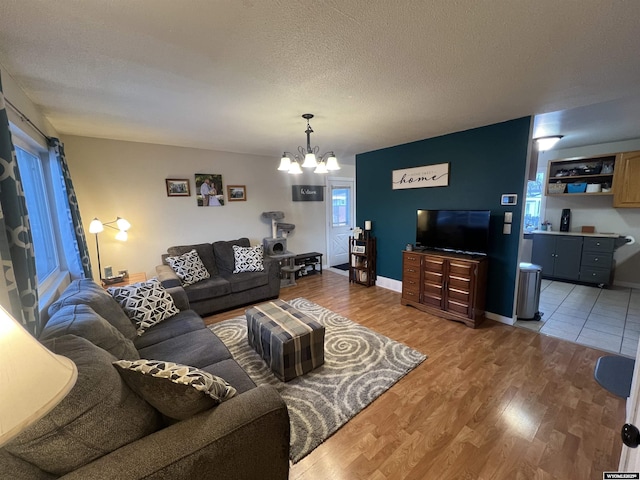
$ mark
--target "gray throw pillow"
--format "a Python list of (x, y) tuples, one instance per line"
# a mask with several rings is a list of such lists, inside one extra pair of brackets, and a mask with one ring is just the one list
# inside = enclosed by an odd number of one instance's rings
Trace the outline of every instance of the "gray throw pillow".
[(87, 305), (80, 304), (78, 305), (66, 305), (59, 309), (49, 320), (39, 338), (42, 341), (68, 334), (75, 335), (86, 339), (120, 359), (138, 359), (139, 355), (134, 343), (108, 322)]
[[(161, 417), (156, 410), (137, 395), (127, 386), (113, 366), (115, 357), (85, 339), (71, 334), (41, 342), (49, 349), (72, 360), (77, 365), (78, 375), (76, 383), (67, 396), (50, 412), (41, 419), (28, 427), (3, 447), (12, 454), (35, 465), (42, 470), (60, 476), (70, 472), (121, 447), (157, 431), (162, 425)], [(28, 375), (28, 365), (24, 372)]]
[(134, 361), (121, 360), (114, 363), (120, 373), (129, 387), (137, 393), (160, 412), (168, 417), (179, 420), (188, 418), (198, 413), (209, 409), (230, 398), (236, 394), (236, 390), (223, 379), (194, 367), (169, 362), (141, 359)]

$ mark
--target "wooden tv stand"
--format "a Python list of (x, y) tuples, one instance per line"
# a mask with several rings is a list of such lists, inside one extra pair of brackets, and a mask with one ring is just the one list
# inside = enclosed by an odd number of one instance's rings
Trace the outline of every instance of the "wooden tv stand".
[(473, 328), (477, 327), (484, 319), (487, 273), (487, 257), (434, 251), (403, 251), (403, 267), (401, 304), (411, 306), (443, 318), (462, 322)]

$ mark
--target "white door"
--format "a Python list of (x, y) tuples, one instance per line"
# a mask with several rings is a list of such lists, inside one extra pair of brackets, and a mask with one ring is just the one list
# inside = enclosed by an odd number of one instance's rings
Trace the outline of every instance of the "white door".
[(327, 203), (327, 217), (328, 221), (327, 238), (327, 262), (328, 266), (333, 266), (343, 264), (348, 262), (348, 239), (354, 225), (354, 216), (355, 212), (354, 203), (354, 180), (351, 178), (346, 178), (328, 177), (328, 192), (329, 200)]
[[(626, 423), (634, 425), (640, 429), (640, 387), (639, 370), (640, 362), (636, 361), (633, 374), (630, 396), (627, 400), (626, 409)], [(640, 472), (640, 447), (636, 448), (629, 448), (623, 444), (618, 470), (621, 472)], [(636, 359), (640, 359), (640, 342), (637, 350)], [(619, 428), (622, 429), (622, 424)]]

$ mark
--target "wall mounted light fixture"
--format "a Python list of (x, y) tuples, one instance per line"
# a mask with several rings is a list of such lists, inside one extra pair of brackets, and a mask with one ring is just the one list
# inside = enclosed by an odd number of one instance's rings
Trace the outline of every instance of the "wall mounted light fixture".
[[(315, 116), (309, 113), (305, 113), (301, 117), (307, 120), (307, 128), (305, 131), (307, 138), (307, 143), (306, 147), (298, 146), (298, 154), (285, 151), (282, 156), (278, 170), (282, 171), (286, 171), (291, 174), (298, 174), (302, 173), (302, 168), (314, 168), (314, 173), (323, 174), (340, 169), (337, 159), (332, 150), (321, 155), (317, 155), (320, 147), (316, 146), (312, 148), (310, 144), (310, 135), (314, 132), (310, 125), (309, 120)], [(299, 164), (303, 161), (302, 165)]]
[(563, 138), (563, 135), (555, 135), (551, 136), (545, 136), (532, 139), (536, 142), (539, 151), (546, 151), (553, 147), (557, 142)]

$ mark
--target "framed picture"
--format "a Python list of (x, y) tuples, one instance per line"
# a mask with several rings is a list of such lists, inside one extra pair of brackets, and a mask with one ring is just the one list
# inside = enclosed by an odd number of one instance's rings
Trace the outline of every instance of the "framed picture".
[(352, 253), (359, 254), (364, 254), (366, 250), (366, 247), (363, 245), (354, 245), (352, 249)]
[(227, 187), (228, 199), (230, 201), (246, 201), (246, 186), (242, 185), (230, 185)]
[(166, 179), (166, 186), (167, 196), (171, 197), (176, 196), (190, 196), (190, 183), (188, 179)]
[(222, 175), (218, 174), (208, 174), (196, 173), (195, 175), (196, 193), (197, 205), (204, 207), (224, 206), (224, 201)]

